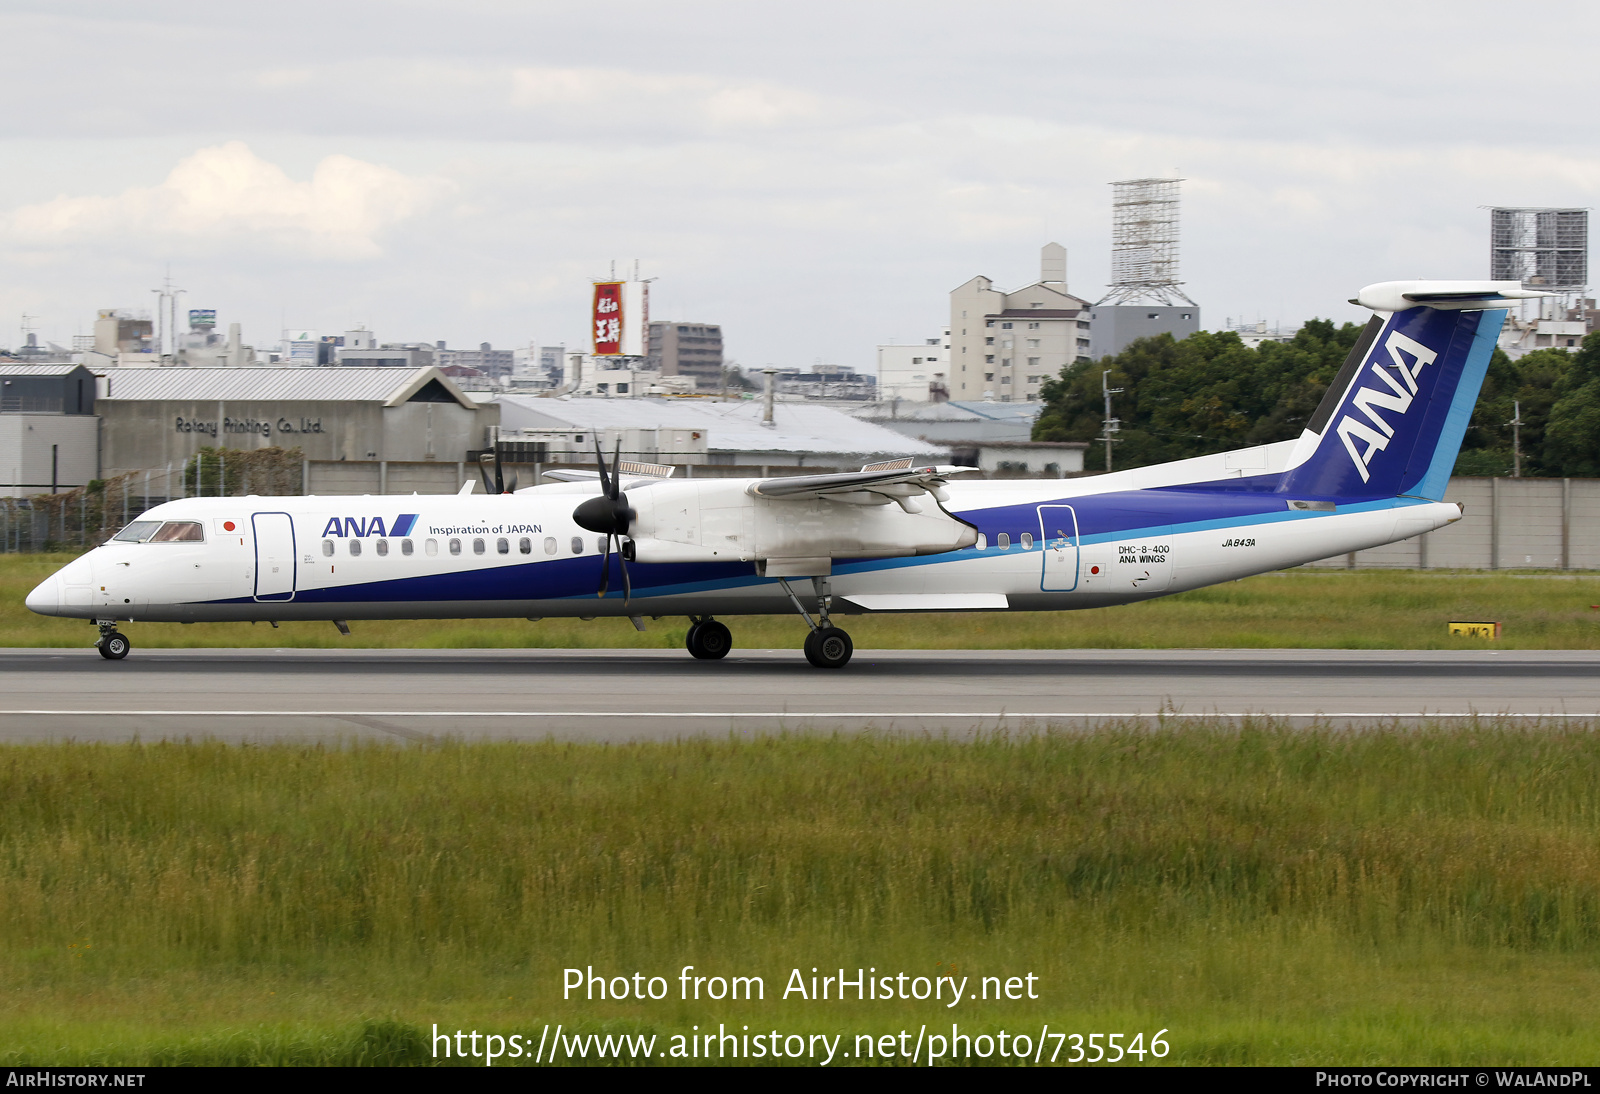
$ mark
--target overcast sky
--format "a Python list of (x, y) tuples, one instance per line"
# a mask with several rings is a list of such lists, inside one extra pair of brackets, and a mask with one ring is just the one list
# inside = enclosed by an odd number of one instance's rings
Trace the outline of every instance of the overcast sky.
[(213, 307), (260, 346), (289, 326), (335, 333), (364, 324), (385, 340), (581, 344), (591, 279), (640, 265), (654, 282), (654, 317), (722, 323), (730, 356), (748, 366), (834, 363), (871, 368), (874, 344), (932, 337), (947, 320), (949, 290), (979, 272), (1008, 289), (1036, 280), (1038, 248), (1052, 238), (1068, 246), (1070, 290), (1097, 300), (1109, 271), (1110, 180), (1177, 173), (1184, 182), (1182, 274), (1209, 327), (1235, 319), (1360, 318), (1346, 300), (1363, 284), (1402, 277), (1487, 277), (1487, 204), (1593, 206), (1600, 177), (1592, 52), (1600, 22), (1595, 4), (1413, 3), (833, 3), (433, 2), (113, 3), (0, 0), (7, 69), (0, 87), (0, 346), (15, 344), (25, 311), (44, 338), (66, 343), (103, 307), (149, 308), (168, 265), (188, 307)]

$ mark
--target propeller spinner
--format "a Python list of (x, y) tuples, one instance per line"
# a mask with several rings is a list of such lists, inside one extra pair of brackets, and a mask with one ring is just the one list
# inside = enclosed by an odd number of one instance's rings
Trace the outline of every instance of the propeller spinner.
[(621, 551), (621, 539), (626, 536), (636, 515), (620, 487), (620, 437), (617, 442), (609, 474), (597, 436), (594, 441), (602, 491), (600, 496), (583, 501), (573, 512), (573, 520), (581, 527), (604, 536), (602, 569), (597, 594), (602, 599), (609, 590), (609, 565), (613, 537), (618, 540), (618, 555), (625, 591), (625, 604), (631, 597), (631, 584), (626, 558)]

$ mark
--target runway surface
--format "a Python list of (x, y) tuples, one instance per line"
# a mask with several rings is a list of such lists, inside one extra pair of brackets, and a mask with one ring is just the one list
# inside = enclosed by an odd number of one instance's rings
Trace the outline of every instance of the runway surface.
[(681, 651), (591, 650), (394, 651), (390, 650), (136, 650), (125, 662), (105, 662), (90, 648), (67, 650), (0, 650), (0, 741), (213, 738), (232, 741), (472, 738), (622, 740), (803, 731), (976, 732), (1086, 726), (1114, 719), (1155, 720), (1269, 714), (1301, 723), (1370, 724), (1381, 719), (1496, 715), (1523, 718), (1600, 718), (1600, 652), (1248, 650), (1122, 651), (860, 651), (843, 671), (815, 670), (794, 650), (736, 651), (722, 662), (697, 662)]

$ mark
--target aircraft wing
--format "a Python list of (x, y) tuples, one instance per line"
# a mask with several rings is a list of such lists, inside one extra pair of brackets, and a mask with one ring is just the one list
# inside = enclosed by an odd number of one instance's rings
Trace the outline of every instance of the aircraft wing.
[(867, 471), (808, 476), (795, 476), (767, 479), (753, 483), (746, 489), (749, 496), (775, 500), (803, 500), (820, 499), (857, 504), (886, 504), (892, 501), (907, 507), (907, 499), (928, 492), (941, 501), (949, 500), (941, 487), (950, 476), (979, 469), (959, 466), (928, 466), (919, 468)]

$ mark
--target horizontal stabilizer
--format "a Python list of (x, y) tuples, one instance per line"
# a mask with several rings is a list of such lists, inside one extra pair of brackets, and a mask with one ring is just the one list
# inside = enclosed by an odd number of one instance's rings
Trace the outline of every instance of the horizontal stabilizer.
[(1547, 292), (1524, 289), (1519, 281), (1477, 281), (1415, 280), (1385, 282), (1364, 287), (1350, 302), (1380, 312), (1396, 312), (1420, 306), (1441, 310), (1455, 311), (1506, 308), (1513, 302), (1552, 296)]

